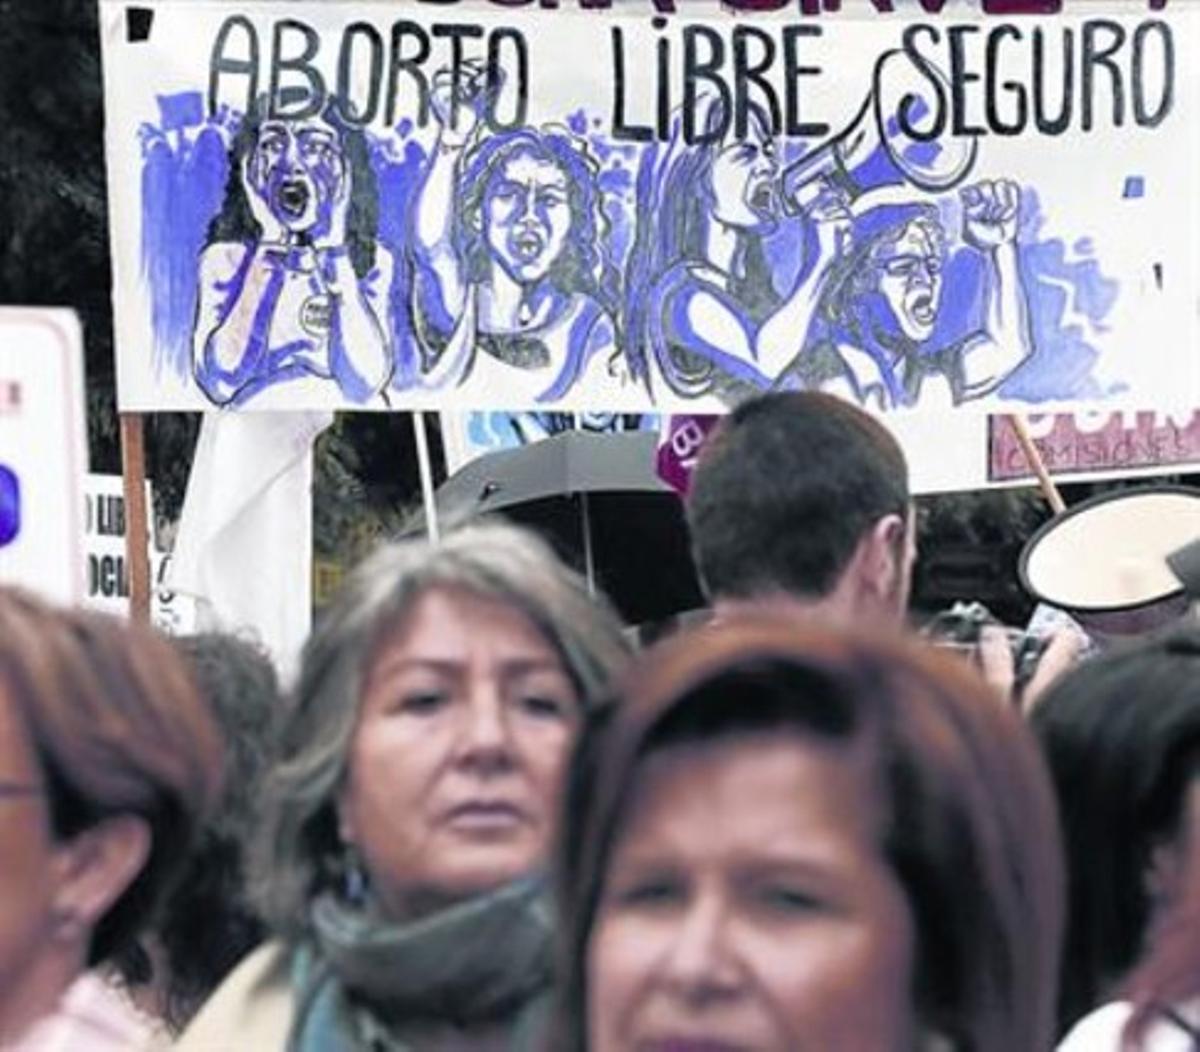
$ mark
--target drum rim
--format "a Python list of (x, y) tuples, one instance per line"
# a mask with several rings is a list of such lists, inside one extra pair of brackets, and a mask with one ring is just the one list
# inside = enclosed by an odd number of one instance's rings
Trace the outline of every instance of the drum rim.
[(1040, 526), (1023, 546), (1018, 561), (1018, 579), (1023, 589), (1036, 600), (1059, 608), (1083, 613), (1130, 612), (1143, 609), (1168, 600), (1177, 598), (1185, 591), (1182, 583), (1170, 591), (1157, 594), (1150, 598), (1131, 603), (1096, 605), (1067, 604), (1044, 593), (1031, 582), (1028, 572), (1028, 563), (1033, 553), (1046, 536), (1058, 529), (1065, 522), (1105, 504), (1138, 496), (1176, 494), (1200, 501), (1200, 488), (1175, 484), (1157, 484), (1130, 489), (1116, 490), (1095, 495), (1069, 507)]

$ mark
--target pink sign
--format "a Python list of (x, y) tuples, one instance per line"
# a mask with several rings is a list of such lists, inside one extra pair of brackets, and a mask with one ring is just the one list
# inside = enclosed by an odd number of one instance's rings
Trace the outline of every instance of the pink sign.
[[(1050, 474), (1110, 475), (1136, 472), (1157, 467), (1200, 464), (1200, 412), (1176, 415), (1158, 412), (1119, 413), (1045, 414), (1028, 417), (1029, 430)], [(1000, 482), (1034, 477), (1008, 416), (990, 417), (989, 454), (989, 481)]]
[(667, 425), (660, 438), (656, 467), (659, 477), (682, 496), (687, 494), (693, 469), (705, 439), (720, 418), (714, 415), (676, 415), (668, 418)]

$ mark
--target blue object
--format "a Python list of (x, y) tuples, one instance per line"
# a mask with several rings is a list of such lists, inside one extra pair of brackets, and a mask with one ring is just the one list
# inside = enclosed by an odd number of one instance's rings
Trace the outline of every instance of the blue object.
[(160, 115), (160, 122), (164, 131), (179, 130), (200, 125), (204, 120), (204, 98), (202, 93), (197, 91), (190, 91), (169, 95), (158, 95), (157, 99)]
[(20, 531), (21, 520), (20, 509), (20, 486), (16, 474), (6, 466), (0, 463), (0, 547), (10, 544), (17, 536)]
[(1128, 199), (1139, 199), (1143, 197), (1145, 192), (1145, 182), (1144, 177), (1137, 175), (1127, 176), (1124, 185), (1123, 194), (1123, 198)]

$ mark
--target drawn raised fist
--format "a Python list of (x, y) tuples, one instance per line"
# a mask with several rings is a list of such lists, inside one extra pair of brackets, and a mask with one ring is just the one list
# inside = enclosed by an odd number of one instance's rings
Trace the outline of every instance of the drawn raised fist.
[(457, 80), (451, 68), (440, 69), (434, 76), (430, 99), (432, 110), (441, 127), (441, 143), (453, 147), (464, 147), (470, 140), (478, 126), (487, 96), (487, 76), (485, 67), (480, 61), (467, 59), (461, 63)]
[(1020, 207), (1020, 188), (1014, 181), (1007, 179), (983, 180), (965, 188), (960, 193), (964, 211), (963, 224), (963, 237), (968, 244), (981, 251), (992, 251), (1003, 245), (1015, 242), (1018, 227)]

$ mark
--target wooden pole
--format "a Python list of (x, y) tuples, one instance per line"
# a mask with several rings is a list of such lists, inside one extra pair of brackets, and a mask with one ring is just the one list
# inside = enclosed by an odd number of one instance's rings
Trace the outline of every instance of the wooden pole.
[(143, 416), (139, 413), (120, 413), (126, 536), (126, 564), (129, 576), (130, 598), (130, 619), (135, 622), (149, 625), (151, 588), (149, 556), (149, 522), (146, 501), (146, 486), (144, 428)]
[(439, 538), (439, 527), (433, 481), (433, 475), (423, 412), (418, 411), (411, 414), (416, 442), (424, 508), (429, 540), (436, 543)]
[(1027, 422), (1023, 416), (1012, 414), (1009, 419), (1028, 464), (1036, 476), (1043, 495), (1055, 515), (1065, 512), (1066, 505), (1056, 485), (1051, 477), (1043, 459), (1029, 432)]

